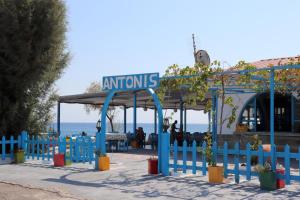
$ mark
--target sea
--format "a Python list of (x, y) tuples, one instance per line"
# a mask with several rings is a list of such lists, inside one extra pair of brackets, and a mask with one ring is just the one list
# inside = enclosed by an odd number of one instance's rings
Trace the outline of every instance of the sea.
[[(81, 134), (83, 132), (87, 133), (87, 135), (94, 136), (97, 130), (96, 127), (96, 123), (88, 123), (62, 122), (60, 128), (61, 132), (61, 136), (69, 136)], [(208, 129), (208, 124), (187, 124), (187, 132), (206, 132)], [(145, 133), (146, 133), (147, 139), (149, 134), (154, 133), (154, 124), (152, 123), (137, 123), (137, 128), (142, 127)], [(114, 128), (116, 132), (122, 133), (124, 132), (123, 128), (123, 124), (118, 123), (114, 125)], [(126, 129), (128, 134), (130, 132), (133, 133), (133, 124), (131, 123), (127, 123)], [(57, 124), (53, 122), (50, 126), (52, 130), (56, 131), (57, 129)], [(110, 124), (107, 124), (107, 131), (110, 132), (111, 131)], [(177, 127), (179, 128), (179, 124)]]

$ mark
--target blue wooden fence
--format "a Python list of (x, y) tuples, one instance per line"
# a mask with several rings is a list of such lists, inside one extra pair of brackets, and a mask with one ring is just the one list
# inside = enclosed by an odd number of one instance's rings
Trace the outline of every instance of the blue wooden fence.
[[(26, 159), (48, 160), (53, 159), (54, 155), (58, 153), (65, 153), (66, 159), (75, 162), (88, 162), (91, 164), (95, 159), (94, 151), (95, 149), (95, 143), (90, 137), (86, 136), (80, 136), (75, 139), (76, 140), (64, 138), (46, 137), (28, 137), (26, 132), (21, 132), (23, 133), (16, 138), (12, 136), (8, 140), (4, 135), (0, 141), (2, 153), (0, 156), (3, 161), (7, 158), (14, 159), (14, 151), (16, 147), (24, 150)], [(6, 147), (9, 145), (9, 148)]]
[[(3, 136), (0, 142), (2, 149), (1, 159), (4, 160), (7, 158), (9, 158), (13, 159), (14, 157), (15, 144), (17, 144), (18, 148), (21, 148), (21, 137), (20, 135), (16, 138), (15, 139), (12, 135), (8, 140)], [(9, 149), (6, 149), (7, 145), (8, 143), (9, 145)]]
[(25, 150), (26, 158), (28, 159), (30, 158), (39, 160), (40, 158), (43, 160), (45, 159), (50, 160), (50, 158), (54, 159), (53, 158), (56, 153), (63, 153), (66, 155), (66, 159), (70, 160), (74, 162), (84, 162), (82, 163), (88, 162), (90, 163), (95, 160), (94, 153), (95, 146), (95, 142), (91, 138), (87, 136), (81, 136), (74, 139), (76, 140), (64, 138), (38, 137), (29, 137), (26, 141), (27, 148)]
[[(224, 178), (228, 177), (228, 175), (233, 174), (235, 178), (235, 182), (239, 184), (240, 176), (245, 176), (247, 180), (251, 180), (251, 177), (256, 177), (258, 175), (251, 166), (251, 156), (258, 156), (258, 163), (263, 165), (267, 158), (271, 160), (272, 167), (275, 171), (276, 168), (277, 158), (282, 158), (284, 163), (283, 168), (284, 166), (285, 171), (284, 175), (280, 174), (277, 174), (277, 177), (285, 180), (286, 184), (290, 184), (291, 180), (300, 181), (300, 147), (299, 148), (297, 153), (291, 153), (289, 145), (285, 145), (283, 153), (276, 151), (276, 145), (272, 146), (271, 151), (267, 152), (263, 151), (263, 147), (260, 145), (257, 151), (251, 150), (251, 146), (249, 143), (246, 145), (246, 149), (240, 149), (239, 143), (235, 143), (234, 148), (229, 150), (228, 144), (226, 141), (222, 147), (217, 147), (216, 143), (213, 144), (212, 150), (214, 153), (216, 161), (221, 158), (223, 160), (218, 163), (223, 163), (224, 171)], [(187, 170), (191, 170), (194, 175), (198, 171), (202, 173), (202, 175), (206, 175), (207, 169), (206, 154), (201, 152), (205, 152), (206, 148), (206, 144), (204, 141), (201, 146), (197, 146), (195, 141), (193, 141), (192, 145), (188, 146), (186, 141), (184, 141), (182, 146), (178, 146), (177, 142), (176, 140), (170, 149), (173, 154), (173, 162), (170, 162), (169, 167), (173, 169), (176, 173), (180, 169), (183, 173), (187, 173)], [(295, 159), (295, 162), (297, 162), (297, 169), (299, 172), (296, 174), (291, 174), (290, 168), (291, 164), (291, 159)], [(233, 159), (232, 166), (233, 167), (229, 167), (229, 158)], [(178, 159), (179, 153), (183, 155), (181, 160)], [(246, 166), (241, 168), (241, 163), (247, 164)], [(241, 158), (245, 158), (245, 162), (241, 162)], [(188, 153), (192, 154), (191, 155), (188, 160)]]

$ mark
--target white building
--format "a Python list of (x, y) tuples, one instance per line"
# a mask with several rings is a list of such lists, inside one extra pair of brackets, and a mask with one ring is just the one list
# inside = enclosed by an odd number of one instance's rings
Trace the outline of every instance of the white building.
[[(236, 126), (240, 124), (248, 124), (248, 132), (269, 132), (270, 122), (270, 104), (269, 93), (240, 93), (238, 94), (229, 94), (234, 98), (234, 103), (237, 107), (236, 115), (236, 119), (234, 123), (232, 123), (230, 128), (227, 127), (227, 120), (223, 125), (222, 130), (222, 134), (233, 134), (236, 130)], [(300, 133), (300, 101), (296, 94), (291, 95), (287, 95), (275, 94), (275, 132)], [(256, 62), (250, 63), (258, 68), (264, 68), (270, 66), (275, 66), (287, 64), (292, 61), (300, 61), (300, 54), (299, 56), (293, 57), (271, 59), (261, 60)], [(223, 119), (228, 118), (231, 114), (232, 108), (225, 104), (223, 112)], [(218, 109), (217, 113), (218, 117), (218, 122), (220, 121), (221, 105), (221, 100), (219, 97), (218, 102)], [(218, 124), (218, 134), (220, 129), (220, 125)]]

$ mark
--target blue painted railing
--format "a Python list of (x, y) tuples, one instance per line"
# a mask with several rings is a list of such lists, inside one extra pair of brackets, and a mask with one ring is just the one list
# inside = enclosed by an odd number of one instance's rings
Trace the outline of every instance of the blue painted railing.
[(60, 138), (50, 137), (49, 136), (45, 137), (28, 137), (26, 132), (24, 132), (16, 138), (12, 136), (8, 139), (4, 136), (0, 139), (0, 144), (2, 152), (0, 156), (2, 160), (9, 158), (12, 160), (14, 159), (14, 149), (23, 149), (25, 154), (25, 159), (32, 159), (43, 160), (47, 159), (48, 160), (53, 159), (54, 155), (58, 153), (65, 153), (66, 159), (75, 162), (88, 162), (90, 163), (96, 159), (94, 154), (95, 148), (95, 142), (88, 136), (80, 136), (75, 139)]
[[(236, 142), (233, 149), (229, 149), (226, 141), (222, 147), (217, 147), (216, 143), (213, 144), (212, 150), (215, 154), (215, 159), (219, 159), (222, 158), (222, 161), (218, 164), (223, 163), (224, 171), (224, 177), (227, 178), (229, 174), (233, 174), (235, 178), (235, 182), (239, 184), (240, 176), (245, 176), (247, 180), (251, 180), (251, 177), (255, 177), (259, 175), (254, 170), (251, 165), (251, 156), (257, 156), (259, 164), (263, 165), (265, 160), (269, 159), (272, 163), (272, 167), (275, 171), (276, 167), (277, 158), (282, 158), (285, 171), (284, 175), (280, 174), (277, 174), (277, 177), (285, 180), (286, 184), (290, 184), (291, 180), (300, 181), (300, 146), (297, 153), (291, 153), (289, 145), (285, 145), (283, 153), (276, 151), (276, 145), (272, 146), (271, 151), (267, 152), (263, 151), (263, 147), (260, 145), (257, 151), (251, 150), (251, 146), (249, 143), (246, 145), (246, 149), (240, 149), (240, 144)], [(173, 161), (170, 162), (169, 167), (173, 169), (176, 173), (180, 169), (183, 173), (187, 173), (187, 170), (190, 170), (194, 175), (198, 171), (202, 173), (202, 175), (206, 175), (207, 170), (206, 153), (202, 153), (206, 151), (206, 144), (204, 141), (201, 146), (197, 146), (194, 140), (191, 146), (187, 146), (187, 142), (184, 140), (182, 147), (178, 145), (176, 140), (170, 149), (173, 156)], [(291, 159), (296, 159), (299, 173), (295, 174), (291, 174), (290, 168), (291, 166)], [(245, 158), (245, 167), (241, 167), (241, 158)], [(179, 158), (178, 160), (179, 153), (183, 155), (179, 165)], [(229, 163), (229, 158), (233, 158), (233, 163)], [(189, 161), (187, 154), (190, 153), (191, 155)], [(231, 164), (231, 167), (228, 165)]]
[[(20, 135), (16, 138), (13, 136), (11, 136), (8, 140), (4, 135), (0, 141), (1, 148), (2, 150), (1, 159), (4, 160), (7, 158), (15, 159), (14, 158), (15, 143), (16, 145), (17, 143), (18, 148), (21, 148), (22, 141), (21, 140), (21, 135)], [(7, 150), (7, 144), (9, 144), (9, 148)]]
[(90, 163), (95, 160), (94, 152), (95, 148), (95, 143), (90, 137), (86, 136), (82, 137), (81, 136), (74, 139), (61, 138), (41, 137), (33, 137), (29, 138), (25, 141), (27, 147), (25, 150), (25, 154), (27, 159), (32, 158), (30, 159), (35, 159), (39, 160), (40, 158), (43, 160), (53, 158), (56, 153), (63, 153), (66, 155), (66, 159), (68, 159), (74, 162), (88, 162)]

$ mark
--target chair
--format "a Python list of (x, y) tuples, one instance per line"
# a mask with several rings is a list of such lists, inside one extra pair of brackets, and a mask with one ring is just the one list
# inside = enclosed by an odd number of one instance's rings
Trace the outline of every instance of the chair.
[(148, 138), (148, 142), (151, 146), (152, 151), (153, 150), (157, 149), (158, 142), (157, 138), (158, 138), (157, 134), (153, 133), (151, 133)]

